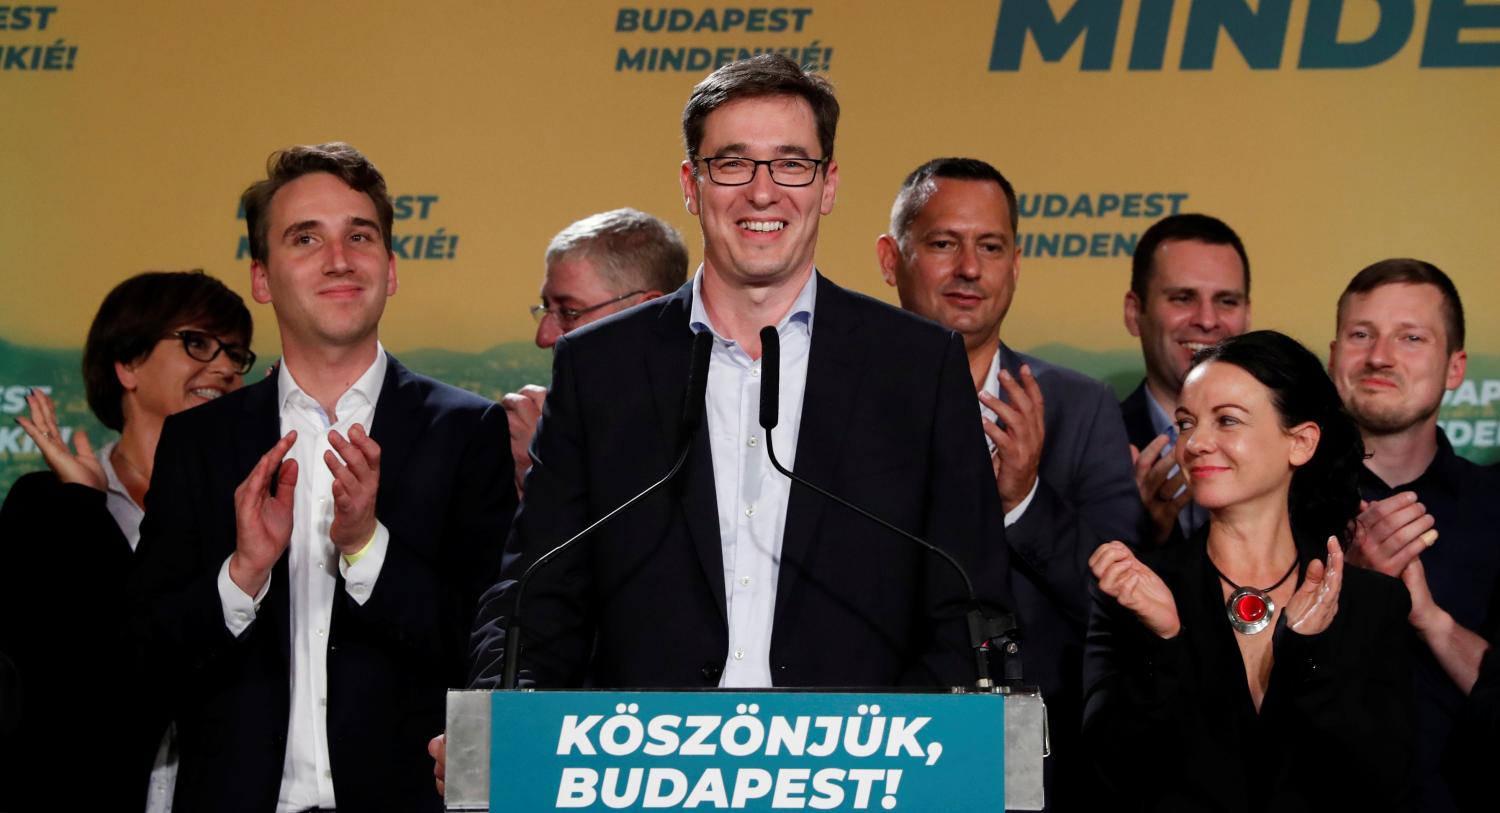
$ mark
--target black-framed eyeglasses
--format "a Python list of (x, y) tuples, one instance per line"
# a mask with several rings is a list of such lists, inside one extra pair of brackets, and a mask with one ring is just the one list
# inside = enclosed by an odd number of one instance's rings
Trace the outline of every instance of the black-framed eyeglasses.
[(736, 156), (726, 156), (708, 157), (696, 155), (693, 160), (702, 161), (707, 167), (710, 181), (720, 186), (736, 186), (749, 184), (753, 181), (759, 166), (765, 165), (773, 182), (783, 187), (806, 187), (816, 179), (819, 167), (828, 162), (828, 157), (819, 159), (786, 157), (766, 160), (759, 160)]
[(579, 309), (555, 307), (550, 308), (543, 304), (530, 305), (529, 310), (535, 320), (539, 323), (547, 316), (551, 315), (563, 323), (572, 324), (585, 315), (637, 295), (644, 294), (645, 290), (635, 290), (598, 304)]
[(195, 330), (177, 330), (168, 335), (180, 340), (185, 351), (190, 358), (203, 363), (211, 363), (222, 353), (235, 365), (235, 372), (240, 375), (248, 374), (255, 362), (257, 356), (245, 346), (227, 343), (208, 333)]

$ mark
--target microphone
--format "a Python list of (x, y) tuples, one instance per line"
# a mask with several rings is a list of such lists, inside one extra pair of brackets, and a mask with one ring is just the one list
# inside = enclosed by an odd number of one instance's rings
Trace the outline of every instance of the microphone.
[[(774, 451), (773, 430), (779, 421), (779, 334), (774, 326), (766, 326), (760, 331), (762, 368), (761, 375), (760, 424), (765, 430), (766, 451), (773, 468), (792, 481), (857, 514), (938, 556), (958, 573), (968, 594), (969, 608), (966, 614), (971, 643), (975, 656), (976, 688), (987, 692), (995, 687), (990, 675), (986, 650), (991, 639), (1002, 639), (1005, 654), (1013, 656), (1019, 653), (1019, 646), (1010, 636), (1018, 629), (1012, 613), (993, 619), (985, 616), (970, 578), (965, 569), (950, 553), (805, 479), (784, 467), (776, 457)], [(1007, 668), (1007, 678), (1021, 679), (1019, 673)]]
[(695, 334), (691, 355), (691, 360), (682, 415), (682, 426), (683, 436), (680, 442), (684, 445), (684, 454), (691, 443), (692, 439), (703, 421), (705, 413), (704, 406), (713, 338), (708, 329)]
[(674, 478), (683, 466), (691, 450), (694, 438), (704, 419), (704, 407), (713, 337), (708, 330), (695, 333), (691, 353), (691, 359), (680, 426), (680, 453), (665, 475), (565, 541), (548, 551), (527, 567), (516, 586), (516, 602), (506, 629), (506, 644), (501, 690), (516, 689), (521, 645), (521, 609), (526, 587), (536, 573), (573, 545), (586, 538), (630, 507), (656, 491)]
[[(760, 331), (761, 347), (761, 386), (759, 412), (760, 425), (766, 430), (767, 444), (771, 442), (771, 431), (779, 424), (779, 334), (774, 326), (766, 326)], [(772, 456), (771, 462), (776, 469), (781, 470), (779, 462)]]

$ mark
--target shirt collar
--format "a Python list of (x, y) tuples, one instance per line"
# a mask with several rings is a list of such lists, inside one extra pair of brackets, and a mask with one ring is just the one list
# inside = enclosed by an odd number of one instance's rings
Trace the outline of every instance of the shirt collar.
[(1422, 481), (1439, 484), (1451, 493), (1458, 493), (1464, 485), (1464, 478), (1469, 477), (1469, 472), (1465, 471), (1453, 444), (1448, 439), (1448, 432), (1443, 432), (1442, 426), (1437, 426), (1432, 430), (1437, 433), (1437, 453), (1433, 457), (1433, 462), (1427, 464), (1427, 469), (1409, 484), (1423, 483)]
[[(345, 414), (348, 410), (341, 407), (352, 397), (362, 399), (368, 406), (377, 404), (383, 385), (388, 364), (387, 356), (382, 344), (377, 341), (375, 360), (370, 366), (338, 399), (339, 414)], [(285, 411), (290, 403), (297, 399), (309, 404), (317, 405), (316, 401), (297, 384), (284, 358), (278, 363), (278, 403), (281, 411)]]
[[(996, 351), (993, 356), (981, 390), (997, 399), (1001, 398), (1000, 387), (998, 377), (1002, 362), (1003, 345), (997, 342)], [(998, 415), (980, 400), (978, 404), (981, 415), (986, 421), (998, 421)], [(995, 447), (995, 443), (986, 432), (984, 436), (988, 450), (993, 453)]]
[(1154, 397), (1149, 387), (1144, 387), (1148, 413), (1155, 435), (1167, 434), (1175, 440), (1177, 435), (1175, 422), (1172, 417), (1168, 415)]
[[(997, 399), (1001, 397), (998, 376), (1003, 363), (1003, 344), (997, 343), (995, 352), (993, 356), (981, 390)], [(981, 404), (981, 409), (987, 413), (994, 414)]]
[(106, 476), (106, 492), (123, 498), (133, 505), (134, 502), (120, 479), (112, 462), (111, 457), (113, 451), (118, 444), (118, 439), (105, 445), (97, 450), (96, 456)]
[[(815, 306), (816, 292), (816, 282), (819, 276), (815, 268), (795, 299), (788, 312), (777, 325), (778, 333), (789, 325), (799, 326), (810, 337)], [(692, 301), (690, 315), (690, 326), (694, 333), (707, 330), (721, 342), (727, 345), (733, 345), (733, 341), (726, 338), (713, 326), (703, 300), (702, 291), (703, 268), (701, 264), (692, 281)]]
[(1440, 427), (1435, 428), (1437, 444), (1437, 449), (1434, 459), (1426, 471), (1441, 477), (1449, 487), (1456, 487), (1466, 475), (1464, 468), (1460, 466), (1458, 454), (1454, 451), (1445, 431)]
[(1465, 484), (1468, 474), (1442, 428), (1434, 427), (1437, 448), (1434, 457), (1425, 470), (1410, 482), (1387, 487), (1367, 466), (1361, 474), (1368, 475), (1373, 484), (1394, 491), (1399, 491), (1434, 485), (1440, 486), (1451, 493), (1458, 493)]

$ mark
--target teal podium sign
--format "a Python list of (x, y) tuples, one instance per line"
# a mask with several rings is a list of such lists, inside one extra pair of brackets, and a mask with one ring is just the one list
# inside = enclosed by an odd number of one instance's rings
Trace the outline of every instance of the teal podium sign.
[(1006, 804), (1006, 696), (999, 694), (892, 694), (737, 692), (495, 692), (490, 695), (489, 808), (495, 811), (594, 810), (784, 810), (1004, 811)]

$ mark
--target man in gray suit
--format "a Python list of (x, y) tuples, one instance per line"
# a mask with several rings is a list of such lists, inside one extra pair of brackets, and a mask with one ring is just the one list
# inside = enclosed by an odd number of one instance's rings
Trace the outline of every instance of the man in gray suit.
[(1012, 301), (1019, 272), (1016, 198), (1011, 184), (992, 166), (976, 159), (942, 158), (925, 163), (906, 178), (893, 206), (890, 232), (878, 238), (877, 251), (885, 282), (897, 288), (902, 307), (957, 331), (963, 338), (978, 399), (977, 410), (988, 441), (1011, 554), (1011, 582), (1023, 630), (1025, 680), (1041, 687), (1048, 706), (1053, 755), (1048, 761), (1047, 793), (1050, 809), (1070, 809), (1084, 805), (1084, 763), (1073, 755), (1080, 723), (1081, 651), (1087, 621), (1089, 573), (1086, 561), (1097, 545), (1117, 538), (1134, 544), (1142, 513), (1121, 411), (1109, 387), (1080, 374), (1014, 351), (1000, 341), (1000, 328)]

